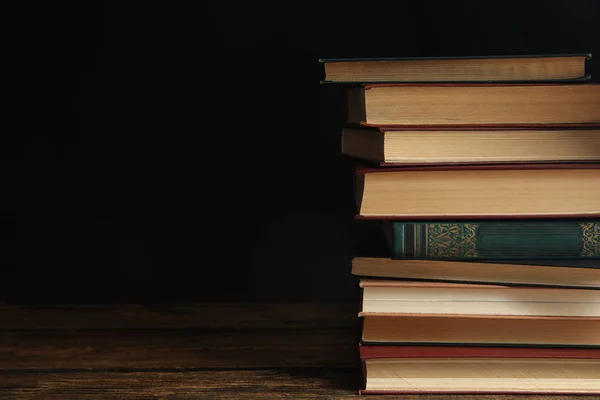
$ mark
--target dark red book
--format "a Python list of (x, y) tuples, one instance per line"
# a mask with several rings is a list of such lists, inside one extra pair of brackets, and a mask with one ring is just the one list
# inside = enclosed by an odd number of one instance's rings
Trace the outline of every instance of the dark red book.
[(423, 394), (428, 393), (465, 394), (600, 394), (600, 348), (503, 347), (463, 346), (439, 346), (365, 345), (361, 344), (359, 350), (363, 371), (364, 382), (359, 394)]

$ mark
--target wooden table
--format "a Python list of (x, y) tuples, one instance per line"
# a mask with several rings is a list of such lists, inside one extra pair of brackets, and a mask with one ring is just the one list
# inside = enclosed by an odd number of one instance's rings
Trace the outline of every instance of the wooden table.
[[(92, 399), (96, 400), (163, 399), (352, 399), (360, 398), (422, 400), (433, 399), (464, 399), (468, 396), (357, 396), (360, 378), (357, 360), (357, 344), (359, 329), (357, 317), (358, 304), (296, 304), (231, 303), (172, 306), (144, 306), (138, 305), (108, 306), (0, 306), (0, 400), (41, 399), (64, 400)], [(499, 396), (475, 396), (490, 400), (508, 399), (523, 400), (523, 396)], [(543, 399), (564, 400), (568, 396), (527, 396), (527, 399)], [(572, 396), (579, 400), (585, 396)]]

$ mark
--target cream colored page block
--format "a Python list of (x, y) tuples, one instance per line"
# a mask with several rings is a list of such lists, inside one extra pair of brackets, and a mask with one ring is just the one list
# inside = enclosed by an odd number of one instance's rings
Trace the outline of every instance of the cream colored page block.
[(392, 172), (370, 173), (365, 176), (365, 186), (360, 213), (367, 216), (404, 215), (431, 216), (458, 215), (470, 216), (483, 215), (563, 215), (596, 214), (600, 212), (600, 170), (593, 169), (565, 170), (549, 170), (478, 170), (422, 172)]
[(366, 90), (365, 104), (368, 122), (376, 124), (395, 124), (418, 125), (441, 124), (455, 125), (468, 123), (473, 124), (529, 124), (533, 122), (542, 124), (547, 123), (592, 123), (600, 121), (600, 85), (564, 85), (559, 86), (545, 85), (515, 86), (485, 85), (464, 87), (446, 86), (407, 86), (401, 87), (383, 86)]
[(557, 161), (600, 160), (600, 130), (572, 130), (538, 131), (516, 130), (514, 131), (443, 131), (439, 132), (423, 131), (402, 132), (398, 131), (387, 132), (385, 139), (385, 161), (390, 162), (460, 162), (475, 161), (498, 162), (526, 160), (531, 161), (541, 161), (552, 160)]
[(447, 360), (443, 359), (397, 359), (385, 360), (371, 359), (366, 361), (367, 375), (367, 389), (378, 390), (403, 390), (414, 391), (425, 390), (442, 391), (446, 390), (467, 391), (490, 391), (539, 392), (543, 391), (588, 392), (600, 390), (600, 364), (599, 360), (573, 359), (488, 359), (481, 361), (470, 359)]

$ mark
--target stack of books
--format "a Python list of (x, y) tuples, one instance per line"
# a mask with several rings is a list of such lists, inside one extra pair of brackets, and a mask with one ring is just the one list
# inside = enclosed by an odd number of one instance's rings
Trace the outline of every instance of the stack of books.
[(352, 273), (360, 278), (362, 331), (359, 349), (364, 378), (361, 394), (389, 393), (600, 393), (600, 154), (600, 88), (585, 70), (589, 54), (446, 58), (324, 59), (325, 83), (346, 84), (347, 117), (342, 130), (342, 152), (355, 161), (356, 219), (380, 222), (389, 253), (381, 258), (357, 254), (352, 261)]

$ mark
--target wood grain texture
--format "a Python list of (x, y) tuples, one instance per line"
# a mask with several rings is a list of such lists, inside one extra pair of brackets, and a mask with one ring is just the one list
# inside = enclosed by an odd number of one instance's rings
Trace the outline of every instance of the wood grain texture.
[(149, 369), (231, 368), (268, 368), (298, 366), (339, 366), (346, 367), (354, 364), (358, 356), (356, 336), (352, 329), (344, 330), (323, 329), (318, 331), (294, 330), (270, 330), (258, 332), (130, 331), (101, 332), (95, 331), (34, 333), (30, 332), (0, 333), (0, 370), (17, 370), (98, 369), (102, 370), (115, 368), (133, 370), (137, 368)]
[[(358, 363), (359, 322), (357, 316), (358, 304), (257, 304), (204, 304), (181, 306), (112, 306), (0, 307), (0, 399), (20, 400), (63, 399), (73, 400), (136, 399), (174, 400), (195, 399), (357, 399), (361, 378)], [(375, 396), (379, 399), (431, 400), (435, 399), (464, 400), (469, 396), (423, 395)], [(586, 396), (527, 396), (532, 400), (553, 400), (580, 399)], [(519, 396), (488, 395), (476, 398), (491, 400), (523, 399)]]
[[(298, 368), (286, 369), (247, 371), (202, 371), (180, 372), (130, 372), (126, 373), (112, 372), (53, 374), (3, 374), (0, 388), (6, 397), (11, 400), (58, 399), (81, 400), (93, 399), (98, 400), (151, 400), (221, 399), (226, 400), (249, 399), (316, 399), (341, 400), (366, 398), (356, 394), (355, 386), (358, 378), (354, 369)], [(489, 400), (523, 400), (523, 396), (513, 395), (480, 395), (476, 396), (454, 395), (386, 395), (373, 397), (377, 400), (464, 400), (476, 399)], [(548, 396), (528, 395), (526, 400), (546, 400), (597, 399), (593, 396)]]
[(4, 316), (0, 326), (0, 330), (55, 329), (181, 329), (200, 328), (217, 329), (230, 328), (241, 329), (252, 328), (256, 329), (276, 327), (281, 328), (310, 328), (324, 324), (345, 327), (354, 324), (359, 308), (359, 304), (349, 303), (285, 303), (281, 304), (261, 303), (203, 303), (191, 305), (125, 305), (73, 306), (69, 305), (47, 306), (0, 306), (0, 315)]

